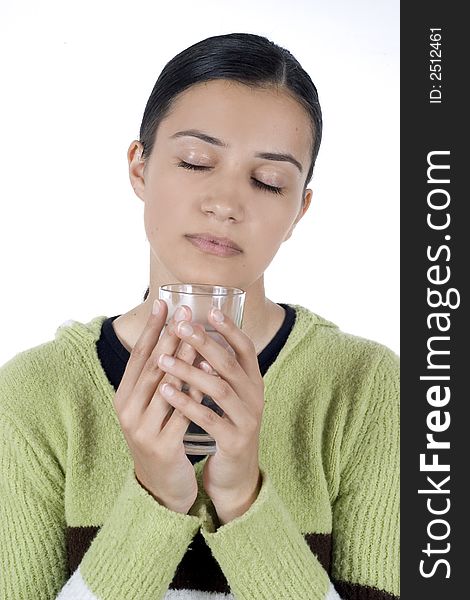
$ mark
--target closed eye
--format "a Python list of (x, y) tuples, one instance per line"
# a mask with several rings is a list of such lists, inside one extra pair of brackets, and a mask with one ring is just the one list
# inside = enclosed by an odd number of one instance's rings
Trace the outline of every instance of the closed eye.
[(178, 166), (181, 167), (192, 170), (205, 170), (210, 168), (211, 167), (195, 165), (182, 161), (178, 163)]
[[(258, 188), (264, 191), (268, 191), (277, 194), (282, 194), (282, 188), (268, 185), (252, 177), (251, 179), (254, 185)], [(196, 165), (191, 164), (184, 161), (179, 161), (178, 166), (189, 170), (202, 171), (210, 169), (211, 167)]]

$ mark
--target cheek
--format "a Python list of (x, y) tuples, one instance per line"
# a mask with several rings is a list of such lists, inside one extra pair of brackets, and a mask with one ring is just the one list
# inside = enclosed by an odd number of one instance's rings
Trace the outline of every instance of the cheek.
[(283, 220), (274, 220), (271, 214), (270, 220), (264, 219), (259, 223), (256, 231), (253, 231), (251, 248), (253, 252), (253, 256), (256, 257), (256, 261), (265, 267), (269, 264), (276, 254), (279, 249), (288, 230), (285, 215)]
[(289, 206), (283, 206), (280, 204), (272, 203), (263, 208), (266, 208), (257, 215), (257, 227), (256, 236), (263, 240), (265, 244), (271, 247), (279, 247), (295, 220), (297, 213), (292, 203), (289, 203)]
[(181, 217), (184, 212), (184, 204), (182, 196), (171, 182), (167, 181), (163, 176), (153, 182), (146, 183), (145, 195), (144, 218), (145, 226), (148, 238), (155, 238), (156, 233), (160, 236), (170, 235), (181, 220)]

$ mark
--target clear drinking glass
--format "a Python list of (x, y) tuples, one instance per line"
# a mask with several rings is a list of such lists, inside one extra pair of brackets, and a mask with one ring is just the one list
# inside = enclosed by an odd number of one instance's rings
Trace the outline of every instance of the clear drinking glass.
[[(212, 307), (216, 307), (224, 314), (231, 318), (239, 328), (242, 324), (245, 296), (245, 292), (238, 288), (207, 284), (178, 283), (174, 284), (166, 284), (159, 287), (159, 299), (164, 300), (168, 307), (167, 321), (166, 326), (179, 306), (186, 305), (191, 309), (193, 322), (201, 324), (211, 337), (230, 352), (234, 352), (225, 339), (214, 329), (208, 320), (208, 314)], [(216, 442), (206, 431), (191, 421), (183, 438), (185, 450), (187, 455), (201, 455), (214, 454), (216, 450)], [(224, 412), (209, 395), (204, 394), (201, 403), (215, 411), (218, 415), (223, 416)], [(197, 367), (204, 358), (198, 353), (192, 365)], [(181, 391), (188, 392), (191, 388), (185, 382)]]

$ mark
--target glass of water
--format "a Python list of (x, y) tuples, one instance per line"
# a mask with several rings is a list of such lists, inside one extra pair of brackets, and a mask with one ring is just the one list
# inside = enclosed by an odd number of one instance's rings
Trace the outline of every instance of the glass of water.
[[(218, 343), (230, 352), (235, 353), (225, 339), (214, 329), (208, 320), (208, 315), (212, 307), (218, 308), (223, 314), (231, 318), (237, 327), (241, 327), (242, 323), (245, 298), (245, 292), (238, 288), (206, 284), (182, 283), (166, 284), (159, 287), (159, 299), (164, 300), (168, 307), (167, 321), (166, 326), (173, 316), (178, 307), (185, 305), (191, 309), (193, 322), (202, 325), (207, 333)], [(183, 438), (186, 455), (207, 455), (216, 453), (216, 442), (209, 434), (195, 423), (191, 422)], [(224, 412), (210, 396), (204, 394), (201, 403), (215, 411), (218, 415), (223, 416)], [(196, 368), (204, 358), (198, 352), (193, 364)], [(182, 389), (186, 393), (190, 391), (190, 386), (184, 382)]]

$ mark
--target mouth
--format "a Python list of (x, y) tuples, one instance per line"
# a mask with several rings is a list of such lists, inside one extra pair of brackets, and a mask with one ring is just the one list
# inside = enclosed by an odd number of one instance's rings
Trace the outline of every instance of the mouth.
[(241, 248), (232, 240), (228, 238), (215, 235), (211, 234), (212, 233), (202, 232), (204, 233), (188, 234), (187, 233), (187, 237), (194, 239), (195, 238), (203, 240), (226, 247), (232, 248), (241, 252)]
[(222, 238), (208, 234), (188, 234), (184, 236), (195, 246), (201, 250), (208, 253), (220, 256), (233, 256), (241, 254), (242, 250), (231, 240), (227, 238)]

